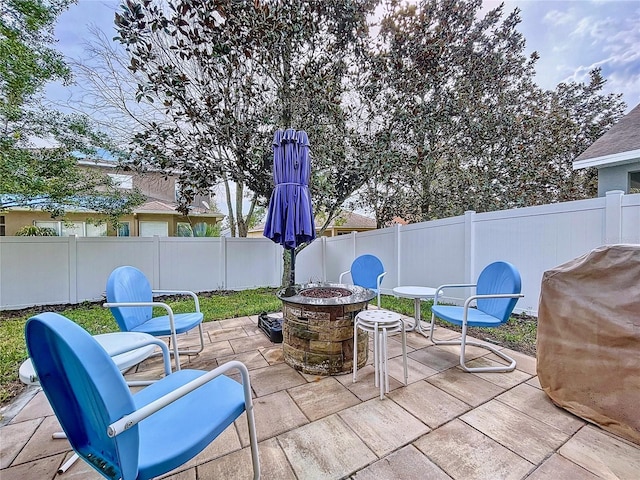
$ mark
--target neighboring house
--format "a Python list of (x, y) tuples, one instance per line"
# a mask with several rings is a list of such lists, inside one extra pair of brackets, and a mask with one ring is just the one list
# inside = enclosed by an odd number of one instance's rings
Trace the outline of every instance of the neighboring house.
[[(347, 211), (343, 211), (326, 229), (323, 233), (323, 236), (330, 237), (358, 232), (373, 230), (377, 229), (376, 221), (371, 218)], [(262, 237), (264, 229), (264, 222), (248, 232), (247, 237)], [(318, 235), (323, 222), (316, 218), (316, 231)]]
[(224, 214), (209, 211), (207, 202), (198, 201), (200, 205), (192, 207), (191, 214), (187, 217), (176, 211), (176, 195), (178, 188), (175, 178), (170, 176), (166, 177), (160, 172), (147, 172), (143, 174), (121, 171), (115, 162), (107, 161), (97, 161), (81, 159), (77, 163), (83, 168), (101, 171), (116, 181), (121, 189), (131, 189), (135, 187), (148, 198), (145, 203), (135, 209), (133, 214), (124, 216), (119, 219), (120, 225), (117, 231), (104, 222), (95, 226), (95, 220), (106, 220), (106, 216), (85, 210), (71, 209), (66, 212), (65, 221), (52, 219), (49, 213), (24, 207), (8, 209), (0, 214), (0, 236), (12, 236), (24, 226), (33, 225), (52, 228), (61, 236), (75, 235), (80, 236), (175, 236), (180, 222), (193, 224), (203, 222), (213, 225), (224, 218)]
[(598, 196), (603, 197), (607, 191), (616, 190), (621, 190), (627, 193), (640, 193), (640, 104), (623, 117), (601, 137), (597, 140), (573, 162), (573, 170), (591, 167), (596, 167), (598, 171)]

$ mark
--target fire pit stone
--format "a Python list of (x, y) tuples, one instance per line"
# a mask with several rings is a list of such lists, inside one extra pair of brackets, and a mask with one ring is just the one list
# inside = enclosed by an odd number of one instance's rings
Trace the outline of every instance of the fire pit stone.
[[(353, 368), (353, 322), (356, 316), (376, 294), (371, 290), (359, 286), (325, 283), (299, 285), (278, 291), (277, 296), (283, 303), (283, 349), (285, 362), (296, 369), (305, 373), (319, 375), (337, 375), (351, 372)], [(358, 332), (358, 350), (367, 352), (368, 336), (366, 332)], [(359, 368), (366, 364), (366, 356), (359, 357)]]

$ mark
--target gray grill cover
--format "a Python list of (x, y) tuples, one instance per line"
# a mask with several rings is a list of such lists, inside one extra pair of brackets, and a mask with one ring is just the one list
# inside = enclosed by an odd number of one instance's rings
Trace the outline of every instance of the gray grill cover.
[(586, 420), (598, 424), (604, 429), (640, 444), (640, 245), (614, 245), (598, 248), (585, 255), (545, 272), (542, 280), (537, 333), (537, 372), (542, 388), (555, 404)]

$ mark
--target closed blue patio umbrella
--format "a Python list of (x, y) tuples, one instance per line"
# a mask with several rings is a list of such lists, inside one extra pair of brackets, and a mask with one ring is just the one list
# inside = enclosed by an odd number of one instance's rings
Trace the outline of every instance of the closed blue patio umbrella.
[(295, 248), (304, 243), (309, 243), (316, 238), (315, 227), (310, 193), (308, 188), (310, 173), (309, 141), (306, 132), (290, 128), (285, 130), (279, 129), (275, 132), (273, 142), (273, 175), (275, 186), (271, 196), (263, 235), (291, 251), (291, 266), (290, 285), (295, 284)]

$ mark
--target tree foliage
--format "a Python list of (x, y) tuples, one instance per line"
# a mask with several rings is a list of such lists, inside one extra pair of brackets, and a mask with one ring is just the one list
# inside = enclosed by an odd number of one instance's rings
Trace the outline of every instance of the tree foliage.
[(109, 146), (108, 139), (94, 130), (86, 116), (67, 114), (47, 109), (42, 105), (40, 95), (45, 84), (53, 80), (70, 81), (70, 72), (60, 54), (50, 47), (53, 42), (52, 30), (56, 17), (72, 2), (65, 0), (7, 0), (0, 11), (0, 56), (4, 59), (0, 65), (0, 194), (0, 210), (18, 206), (41, 209), (50, 212), (53, 217), (61, 217), (69, 207), (81, 207), (107, 214), (113, 220), (142, 202), (144, 198), (136, 192), (125, 194), (119, 192), (107, 177), (96, 175), (78, 168), (73, 152), (93, 153), (97, 148)]
[[(116, 19), (119, 37), (131, 56), (130, 69), (144, 77), (138, 88), (138, 98), (161, 103), (172, 122), (152, 125), (136, 137), (138, 159), (165, 169), (175, 169), (182, 172), (184, 206), (220, 179), (236, 183), (236, 199), (227, 198), (232, 229), (237, 226), (239, 236), (245, 236), (254, 205), (265, 204), (271, 192), (271, 139), (276, 128), (293, 126), (307, 131), (312, 143), (313, 172), (312, 191), (316, 208), (335, 216), (341, 204), (364, 182), (363, 170), (349, 141), (353, 133), (347, 123), (348, 113), (343, 97), (349, 81), (349, 59), (358, 54), (366, 37), (366, 19), (373, 2), (363, 0), (346, 3), (342, 1), (219, 1), (177, 0), (164, 5), (156, 2), (131, 0), (124, 3)], [(252, 193), (252, 206), (245, 216), (242, 209), (242, 198), (247, 189)]]
[(462, 214), (466, 210), (485, 211), (587, 197), (592, 194), (593, 173), (573, 173), (571, 161), (620, 117), (624, 107), (619, 95), (601, 95), (603, 81), (599, 71), (593, 71), (590, 84), (560, 84), (554, 92), (542, 91), (533, 80), (538, 53), (524, 56), (525, 39), (516, 28), (520, 21), (518, 9), (504, 16), (502, 5), (480, 17), (481, 0), (425, 0), (413, 5), (392, 1), (386, 2), (377, 42), (372, 44), (358, 89), (367, 112), (366, 128), (371, 155), (377, 155), (376, 174), (371, 177), (361, 198), (361, 205), (373, 205), (379, 223), (385, 223), (397, 215), (414, 222)]

